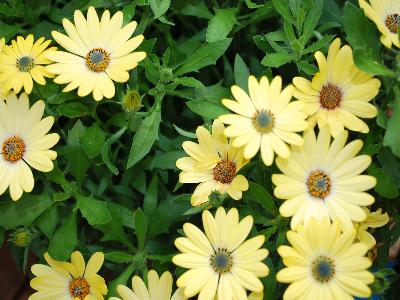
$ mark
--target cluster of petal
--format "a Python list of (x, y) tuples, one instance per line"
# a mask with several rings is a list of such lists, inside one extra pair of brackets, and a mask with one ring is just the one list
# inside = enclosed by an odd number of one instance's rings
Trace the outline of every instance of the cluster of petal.
[[(173, 257), (173, 262), (179, 266), (190, 269), (178, 278), (177, 285), (184, 288), (184, 293), (188, 298), (199, 294), (198, 300), (213, 300), (216, 295), (218, 299), (231, 300), (243, 300), (247, 299), (246, 289), (258, 293), (263, 291), (263, 283), (257, 278), (267, 276), (269, 271), (267, 266), (262, 261), (268, 256), (268, 250), (260, 249), (266, 238), (261, 235), (246, 240), (253, 224), (253, 219), (250, 215), (239, 221), (238, 209), (232, 208), (226, 213), (223, 207), (219, 207), (214, 218), (208, 210), (203, 212), (202, 217), (205, 234), (197, 227), (189, 223), (184, 224), (183, 229), (186, 236), (175, 239), (175, 245), (182, 253)], [(231, 263), (225, 272), (217, 272), (211, 264), (212, 257), (219, 251), (224, 251), (230, 255)]]
[(382, 214), (382, 209), (379, 209), (373, 212), (371, 212), (368, 208), (364, 208), (365, 213), (366, 211), (367, 218), (362, 222), (355, 224), (358, 229), (357, 234), (357, 239), (361, 242), (365, 244), (371, 249), (376, 246), (376, 241), (373, 235), (367, 231), (370, 228), (376, 228), (381, 227), (385, 225), (389, 222), (389, 217), (387, 213)]
[[(6, 101), (0, 99), (0, 145), (2, 153), (0, 155), (0, 196), (9, 187), (11, 198), (16, 201), (22, 196), (23, 192), (31, 192), (34, 186), (34, 179), (30, 167), (38, 170), (42, 172), (50, 172), (53, 168), (53, 164), (52, 160), (56, 160), (57, 152), (50, 150), (59, 140), (59, 135), (55, 133), (47, 134), (54, 122), (54, 117), (51, 116), (41, 119), (44, 113), (45, 105), (42, 100), (37, 101), (30, 109), (28, 96), (23, 92), (19, 98), (12, 92), (7, 95)], [(23, 144), (23, 152), (19, 160), (13, 161), (7, 160), (4, 151), (4, 147), (8, 140), (14, 137), (18, 138)]]
[[(30, 283), (31, 287), (37, 291), (29, 297), (29, 300), (48, 300), (63, 299), (86, 300), (104, 300), (103, 295), (107, 295), (107, 287), (103, 278), (97, 274), (103, 264), (104, 258), (104, 254), (100, 252), (93, 253), (86, 266), (83, 256), (79, 251), (74, 251), (71, 256), (71, 262), (63, 262), (52, 259), (47, 252), (43, 255), (48, 265), (36, 264), (31, 267), (31, 271), (36, 277), (32, 279)], [(88, 294), (82, 299), (72, 297), (70, 290), (70, 284), (75, 279), (83, 279), (88, 285), (89, 289)]]
[[(371, 75), (361, 71), (355, 66), (353, 59), (352, 49), (347, 45), (340, 47), (341, 43), (339, 37), (330, 45), (327, 58), (321, 51), (315, 52), (315, 57), (318, 63), (319, 71), (313, 78), (311, 82), (305, 78), (299, 77), (294, 77), (293, 82), (296, 87), (293, 95), (304, 104), (304, 110), (309, 116), (308, 121), (311, 127), (318, 125), (320, 129), (326, 124), (329, 126), (332, 136), (337, 137), (346, 127), (350, 130), (365, 133), (369, 133), (369, 126), (359, 118), (372, 118), (377, 115), (377, 111), (376, 107), (369, 103), (378, 93), (380, 86), (380, 81)], [(321, 97), (323, 90), (330, 87), (334, 88), (337, 93), (338, 100), (337, 106), (330, 102), (331, 109), (324, 108), (321, 102)]]
[(399, 26), (400, 6), (400, 1), (396, 0), (369, 0), (369, 4), (367, 0), (359, 0), (359, 6), (363, 9), (366, 16), (375, 23), (378, 29), (382, 33), (381, 37), (381, 41), (386, 47), (391, 48), (393, 44), (400, 48), (399, 36), (397, 32), (392, 32), (385, 23), (388, 17), (393, 16), (397, 16), (397, 26)]
[[(261, 151), (261, 156), (264, 163), (269, 166), (273, 163), (274, 156), (274, 152), (283, 157), (289, 157), (290, 151), (287, 144), (294, 145), (302, 145), (303, 143), (301, 136), (295, 133), (305, 130), (308, 126), (305, 120), (306, 116), (302, 111), (303, 105), (298, 101), (291, 102), (293, 91), (293, 87), (291, 84), (282, 90), (282, 80), (280, 76), (275, 77), (271, 82), (264, 75), (259, 82), (254, 76), (250, 76), (248, 80), (249, 95), (238, 86), (232, 86), (231, 91), (236, 100), (224, 99), (221, 102), (235, 114), (221, 115), (219, 119), (230, 126), (225, 129), (225, 134), (229, 137), (233, 138), (233, 146), (238, 147), (244, 146), (244, 158), (249, 159), (255, 156), (260, 149)], [(260, 113), (263, 117), (260, 124), (257, 124)]]
[[(46, 70), (44, 66), (52, 62), (46, 58), (46, 55), (55, 51), (56, 47), (47, 48), (51, 41), (42, 37), (35, 41), (33, 35), (29, 34), (25, 40), (23, 37), (19, 36), (8, 45), (4, 46), (3, 51), (0, 55), (0, 79), (4, 92), (12, 90), (18, 94), (23, 87), (26, 93), (30, 94), (33, 88), (33, 81), (41, 85), (45, 85), (46, 83), (45, 77), (51, 78), (55, 76)], [(23, 65), (23, 70), (19, 66)]]
[[(328, 127), (324, 126), (316, 137), (313, 128), (304, 132), (304, 146), (293, 146), (289, 159), (278, 157), (276, 161), (278, 167), (284, 174), (273, 174), (272, 180), (276, 187), (274, 191), (275, 196), (281, 199), (286, 199), (280, 207), (280, 213), (286, 217), (292, 217), (291, 224), (292, 229), (303, 222), (307, 222), (312, 218), (320, 219), (326, 217), (339, 221), (344, 228), (353, 228), (353, 222), (363, 222), (367, 216), (362, 207), (370, 205), (374, 202), (374, 197), (364, 191), (373, 188), (376, 184), (376, 179), (372, 176), (360, 174), (367, 169), (371, 162), (371, 157), (367, 155), (357, 155), (363, 144), (361, 140), (356, 140), (346, 144), (348, 132), (343, 130), (332, 142)], [(309, 177), (315, 171), (321, 171), (330, 178), (330, 191), (323, 199), (314, 197), (310, 192), (307, 185)]]
[[(369, 249), (364, 243), (354, 243), (356, 235), (356, 229), (341, 232), (338, 222), (331, 223), (327, 217), (319, 221), (312, 219), (306, 226), (302, 225), (298, 227), (296, 231), (287, 231), (287, 237), (291, 246), (282, 245), (278, 248), (278, 252), (283, 259), (283, 262), (286, 267), (277, 273), (277, 280), (286, 283), (290, 283), (283, 296), (284, 300), (351, 300), (355, 297), (368, 297), (372, 294), (368, 285), (374, 281), (374, 276), (367, 270), (372, 264), (370, 260), (365, 255)], [(315, 262), (322, 258), (329, 260), (332, 264), (331, 279), (321, 282), (314, 278), (313, 271), (315, 272)]]
[[(3, 84), (2, 84), (0, 80), (0, 99), (4, 99), (6, 94)], [(5, 39), (4, 37), (0, 39), (0, 55), (2, 54), (4, 49), (5, 43)]]
[[(56, 63), (47, 67), (48, 71), (57, 75), (54, 81), (59, 84), (67, 84), (63, 91), (67, 92), (78, 88), (78, 95), (82, 97), (86, 96), (91, 93), (96, 101), (102, 100), (104, 98), (112, 98), (115, 94), (115, 87), (113, 81), (120, 82), (125, 82), (129, 80), (129, 75), (128, 71), (136, 67), (140, 61), (146, 57), (146, 52), (133, 52), (141, 43), (145, 37), (141, 35), (131, 38), (138, 24), (134, 21), (124, 26), (123, 25), (123, 14), (120, 10), (111, 17), (108, 10), (104, 11), (103, 15), (99, 18), (94, 8), (89, 7), (86, 20), (81, 11), (76, 10), (74, 14), (74, 25), (67, 19), (63, 19), (63, 25), (67, 35), (54, 31), (52, 33), (54, 39), (68, 52), (60, 51), (52, 52), (47, 57)], [(86, 60), (91, 59), (90, 55), (91, 51), (97, 52), (97, 59), (101, 60), (104, 58), (98, 51), (103, 51), (107, 56), (107, 60), (102, 70), (94, 71), (88, 68)]]
[[(224, 126), (219, 120), (214, 120), (212, 127), (212, 135), (204, 126), (199, 126), (196, 131), (198, 142), (185, 141), (182, 146), (185, 151), (191, 157), (184, 157), (177, 160), (176, 164), (178, 168), (182, 170), (179, 177), (180, 183), (200, 183), (196, 188), (191, 198), (192, 205), (199, 205), (208, 201), (209, 196), (213, 190), (222, 194), (228, 193), (233, 199), (238, 200), (242, 198), (242, 192), (248, 190), (248, 180), (242, 175), (236, 175), (240, 170), (248, 161), (243, 156), (243, 149), (234, 147), (224, 134)], [(231, 180), (222, 181), (218, 181), (214, 171), (216, 165), (224, 161), (234, 163), (230, 166), (235, 168), (229, 176)]]
[[(156, 271), (150, 270), (147, 275), (148, 282), (148, 286), (146, 289), (146, 285), (140, 277), (136, 276), (132, 277), (132, 289), (129, 288), (123, 285), (117, 285), (117, 291), (120, 297), (124, 300), (184, 300), (188, 299), (183, 295), (183, 289), (179, 288), (175, 292), (171, 297), (173, 281), (172, 276), (170, 272), (165, 272), (159, 277)], [(121, 300), (121, 299), (116, 297), (112, 297), (108, 300)]]

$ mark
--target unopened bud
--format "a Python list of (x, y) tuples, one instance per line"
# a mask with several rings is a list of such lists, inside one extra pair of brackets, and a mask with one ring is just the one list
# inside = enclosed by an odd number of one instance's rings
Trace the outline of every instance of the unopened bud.
[(14, 245), (18, 247), (24, 248), (28, 247), (31, 243), (32, 239), (32, 234), (30, 230), (28, 229), (22, 228), (18, 228), (20, 229), (16, 229), (11, 235), (11, 239), (10, 240), (13, 244)]
[(128, 112), (135, 112), (139, 110), (142, 105), (141, 100), (142, 102), (140, 94), (135, 90), (128, 90), (126, 94), (124, 95), (123, 99), (123, 103), (124, 109)]

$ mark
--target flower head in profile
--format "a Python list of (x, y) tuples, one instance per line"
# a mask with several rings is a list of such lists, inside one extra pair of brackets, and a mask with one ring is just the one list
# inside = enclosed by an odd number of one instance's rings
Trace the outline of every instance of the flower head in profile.
[(302, 111), (302, 105), (299, 101), (291, 102), (293, 90), (293, 86), (290, 85), (282, 90), (282, 80), (280, 76), (275, 77), (271, 82), (264, 75), (259, 82), (254, 76), (250, 76), (248, 80), (249, 95), (238, 86), (232, 86), (231, 91), (236, 100), (223, 99), (221, 103), (235, 113), (220, 116), (219, 119), (230, 126), (225, 129), (225, 134), (233, 139), (233, 147), (244, 147), (244, 157), (249, 160), (256, 155), (259, 150), (261, 150), (261, 157), (264, 163), (269, 166), (273, 163), (274, 156), (274, 152), (283, 157), (289, 157), (290, 151), (287, 144), (294, 145), (302, 145), (303, 141), (300, 135), (295, 132), (301, 132), (307, 128), (306, 116)]
[(126, 82), (129, 78), (128, 71), (136, 67), (146, 56), (146, 52), (133, 52), (144, 40), (143, 34), (131, 38), (137, 26), (135, 21), (123, 26), (123, 15), (120, 10), (111, 17), (107, 9), (99, 19), (94, 7), (90, 7), (85, 18), (80, 10), (76, 10), (74, 14), (74, 25), (67, 19), (63, 19), (63, 25), (67, 35), (53, 30), (52, 37), (68, 52), (60, 51), (50, 53), (47, 57), (56, 63), (47, 67), (48, 71), (57, 75), (54, 81), (59, 84), (67, 84), (63, 91), (67, 92), (78, 88), (78, 95), (84, 97), (91, 93), (96, 101), (106, 98), (112, 98), (115, 94), (115, 87), (113, 81), (120, 82)]
[(329, 48), (328, 56), (326, 57), (319, 51), (315, 53), (315, 57), (318, 63), (319, 71), (311, 81), (301, 77), (294, 77), (293, 82), (296, 87), (294, 93), (294, 97), (300, 100), (304, 105), (304, 110), (309, 116), (308, 120), (311, 128), (317, 123), (320, 129), (327, 124), (333, 137), (338, 136), (346, 127), (350, 130), (365, 133), (369, 132), (369, 126), (359, 118), (374, 118), (377, 114), (377, 110), (375, 106), (369, 103), (378, 93), (380, 86), (380, 81), (372, 76), (359, 70), (355, 65), (353, 59), (352, 49), (347, 45), (340, 47), (341, 43), (339, 37), (333, 41)]
[(385, 225), (389, 222), (389, 217), (387, 213), (382, 214), (382, 209), (379, 209), (373, 212), (372, 212), (367, 208), (363, 208), (367, 215), (366, 221), (360, 222), (355, 224), (357, 229), (358, 229), (357, 234), (357, 239), (361, 242), (365, 244), (371, 249), (376, 246), (376, 241), (374, 237), (368, 230), (370, 228), (376, 228), (381, 227)]
[(328, 217), (334, 220), (338, 220), (345, 229), (354, 227), (353, 222), (364, 222), (367, 216), (362, 207), (370, 205), (374, 202), (374, 197), (364, 191), (373, 188), (376, 184), (376, 177), (361, 174), (371, 164), (371, 157), (367, 155), (357, 155), (363, 145), (362, 140), (355, 140), (346, 145), (348, 132), (344, 131), (331, 142), (331, 137), (328, 126), (324, 126), (316, 137), (313, 129), (307, 130), (304, 134), (304, 146), (298, 146), (292, 147), (292, 153), (288, 160), (280, 157), (276, 161), (278, 167), (284, 174), (273, 174), (272, 180), (276, 187), (274, 191), (275, 196), (285, 200), (280, 207), (280, 213), (286, 217), (291, 217), (291, 228), (294, 229), (305, 220), (306, 224), (311, 218), (318, 218)]
[(104, 300), (103, 295), (107, 295), (107, 287), (103, 278), (97, 274), (103, 263), (105, 255), (101, 252), (94, 253), (86, 265), (83, 256), (79, 251), (74, 251), (71, 256), (71, 262), (63, 262), (55, 260), (47, 253), (43, 254), (48, 265), (36, 264), (31, 267), (31, 271), (36, 277), (32, 279), (30, 283), (31, 287), (37, 291), (29, 297), (29, 300), (51, 300), (60, 299), (65, 300), (69, 299), (80, 300)]
[(233, 147), (231, 143), (224, 134), (224, 126), (219, 120), (214, 120), (212, 127), (212, 135), (204, 126), (199, 126), (196, 131), (198, 143), (187, 141), (183, 143), (182, 147), (189, 156), (178, 159), (176, 163), (177, 167), (182, 170), (179, 177), (180, 183), (199, 183), (194, 192), (191, 198), (192, 205), (199, 205), (208, 201), (209, 197), (212, 192), (218, 192), (222, 194), (228, 193), (233, 199), (238, 200), (242, 198), (242, 192), (248, 190), (248, 182), (244, 176), (237, 174), (240, 170), (248, 161), (243, 158), (243, 149)]
[(239, 299), (247, 299), (246, 290), (259, 293), (263, 291), (263, 283), (257, 278), (267, 276), (269, 272), (268, 268), (262, 261), (268, 256), (268, 250), (260, 249), (266, 238), (261, 235), (245, 240), (252, 229), (253, 219), (250, 215), (239, 221), (238, 209), (232, 208), (226, 213), (223, 207), (219, 207), (214, 218), (208, 210), (203, 211), (202, 217), (205, 234), (197, 227), (189, 223), (184, 224), (183, 229), (186, 236), (175, 239), (175, 245), (182, 253), (175, 255), (172, 260), (176, 265), (190, 269), (178, 278), (177, 285), (184, 288), (184, 295), (189, 298), (199, 294), (198, 299), (205, 300), (213, 300), (216, 295), (220, 299), (228, 300)]
[(23, 192), (31, 192), (34, 186), (34, 178), (30, 167), (38, 170), (42, 172), (50, 172), (53, 168), (53, 160), (57, 158), (57, 153), (51, 149), (59, 140), (59, 135), (55, 133), (47, 134), (54, 122), (54, 117), (51, 116), (41, 119), (45, 108), (45, 103), (41, 100), (37, 101), (30, 109), (28, 96), (23, 92), (19, 98), (12, 92), (7, 95), (6, 101), (0, 99), (0, 145), (1, 149), (0, 158), (0, 196), (8, 187), (12, 199), (17, 200), (22, 196)]
[(287, 231), (287, 238), (292, 247), (284, 245), (278, 248), (278, 252), (283, 259), (283, 263), (286, 267), (277, 273), (277, 281), (290, 284), (283, 295), (283, 300), (322, 300), (331, 299), (350, 300), (356, 297), (368, 297), (372, 294), (368, 285), (374, 281), (374, 276), (367, 269), (372, 265), (371, 260), (365, 257), (369, 247), (362, 243), (354, 243), (356, 235), (356, 229), (350, 229), (341, 233), (340, 226), (336, 221), (332, 225), (328, 217), (321, 220), (311, 219), (307, 225), (300, 225), (296, 231)]
[(12, 45), (4, 46), (3, 51), (0, 55), (0, 80), (5, 92), (12, 90), (17, 94), (24, 88), (25, 93), (30, 94), (33, 88), (33, 81), (41, 85), (45, 85), (46, 83), (45, 77), (55, 77), (50, 72), (46, 71), (45, 66), (52, 62), (46, 58), (46, 55), (55, 51), (56, 47), (47, 48), (51, 41), (42, 37), (35, 41), (33, 35), (29, 34), (26, 38), (19, 36), (10, 43)]
[(381, 41), (386, 47), (391, 48), (393, 44), (400, 49), (400, 44), (398, 32), (400, 25), (400, 1), (396, 0), (359, 0), (359, 6), (363, 9), (366, 16), (375, 23), (379, 31), (382, 33), (381, 37)]
[[(187, 299), (183, 294), (183, 289), (181, 288), (177, 289), (171, 298), (173, 281), (172, 276), (170, 272), (165, 272), (159, 277), (156, 271), (150, 270), (147, 275), (148, 283), (147, 287), (141, 278), (135, 275), (132, 279), (132, 289), (129, 288), (123, 285), (117, 285), (117, 291), (120, 297), (122, 297), (122, 300), (185, 300)], [(108, 300), (121, 300), (121, 299), (116, 297), (112, 297)]]

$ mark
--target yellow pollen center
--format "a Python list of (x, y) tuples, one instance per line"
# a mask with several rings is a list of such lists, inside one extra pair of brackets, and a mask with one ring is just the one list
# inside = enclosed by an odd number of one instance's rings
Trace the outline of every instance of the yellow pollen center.
[(74, 298), (78, 298), (79, 300), (83, 300), (89, 293), (89, 285), (85, 278), (73, 278), (69, 285), (69, 289), (70, 295)]
[(25, 150), (25, 144), (22, 139), (17, 136), (13, 136), (5, 140), (2, 145), (2, 153), (4, 160), (5, 160), (12, 163), (19, 161), (23, 157)]
[(338, 87), (334, 85), (329, 83), (329, 84), (324, 85), (321, 91), (320, 92), (320, 102), (321, 106), (325, 109), (330, 110), (334, 109), (339, 106), (342, 100), (342, 96), (343, 96), (342, 90)]
[(400, 22), (400, 18), (399, 14), (391, 14), (393, 15), (389, 15), (386, 17), (385, 24), (389, 30), (393, 33), (397, 33), (398, 31), (399, 26)]
[(318, 170), (312, 172), (309, 176), (307, 180), (307, 185), (308, 191), (311, 196), (315, 198), (323, 199), (327, 197), (330, 193), (331, 189), (331, 180), (329, 176), (322, 171)]
[(110, 56), (108, 52), (101, 48), (93, 48), (86, 56), (85, 61), (86, 65), (91, 71), (96, 72), (102, 72), (106, 70), (109, 64), (110, 60)]
[(213, 170), (213, 179), (217, 181), (226, 184), (231, 183), (234, 178), (236, 175), (236, 165), (234, 162), (227, 160), (220, 160), (216, 165)]
[(233, 264), (233, 260), (231, 254), (227, 249), (223, 248), (218, 248), (216, 252), (215, 253), (211, 255), (210, 260), (211, 267), (215, 270), (214, 271), (220, 274), (228, 272), (231, 270)]
[(274, 125), (275, 119), (274, 115), (269, 111), (262, 110), (257, 112), (256, 112), (253, 118), (252, 117), (253, 125), (259, 133), (266, 133), (271, 131)]

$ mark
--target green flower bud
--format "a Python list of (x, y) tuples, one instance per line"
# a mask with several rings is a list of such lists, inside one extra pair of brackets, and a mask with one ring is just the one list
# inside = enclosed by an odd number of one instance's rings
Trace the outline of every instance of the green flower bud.
[(10, 240), (14, 246), (25, 248), (28, 247), (31, 243), (33, 237), (31, 231), (28, 229), (22, 228), (18, 228), (20, 229), (16, 229), (11, 235), (11, 238)]
[(126, 94), (124, 95), (123, 100), (123, 105), (124, 109), (128, 112), (134, 112), (138, 111), (141, 107), (142, 106), (141, 101), (141, 97), (139, 93), (135, 90), (128, 90)]
[(227, 194), (222, 194), (217, 191), (213, 191), (209, 196), (209, 202), (212, 207), (218, 207), (222, 206), (223, 202), (227, 196)]

